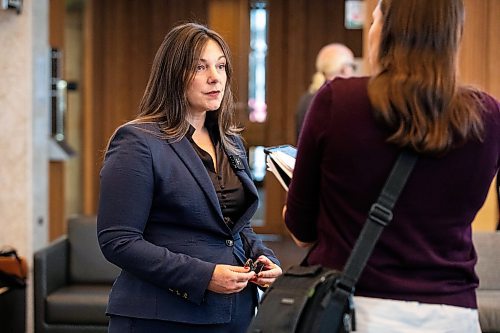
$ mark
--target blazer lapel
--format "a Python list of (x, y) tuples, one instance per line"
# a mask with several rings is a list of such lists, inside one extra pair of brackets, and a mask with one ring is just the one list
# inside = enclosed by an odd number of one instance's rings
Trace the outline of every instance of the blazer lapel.
[[(169, 142), (173, 150), (174, 150), (185, 165), (206, 195), (210, 202), (218, 213), (221, 221), (225, 225), (223, 217), (215, 190), (208, 174), (202, 162), (197, 155), (190, 142), (185, 137), (177, 142)], [(238, 155), (244, 165), (244, 169), (237, 170), (233, 169), (248, 193), (254, 198), (247, 210), (243, 213), (240, 219), (235, 223), (237, 224), (248, 221), (253, 215), (257, 209), (258, 205), (258, 192), (249, 173), (249, 166), (247, 160), (242, 156)], [(239, 229), (235, 226), (234, 231)]]
[(245, 223), (250, 220), (255, 213), (258, 207), (258, 200), (259, 202), (258, 193), (256, 187), (249, 175), (244, 171), (239, 171), (235, 174), (237, 174), (246, 190), (247, 190), (247, 193), (253, 197), (251, 203), (246, 211), (242, 214), (241, 218), (237, 222), (238, 225), (241, 222)]
[[(258, 194), (257, 189), (250, 174), (250, 169), (247, 161), (244, 156), (237, 155), (233, 155), (239, 159), (243, 165), (244, 169), (237, 169), (233, 167), (233, 170), (240, 180), (247, 193), (253, 197), (251, 203), (247, 209), (236, 223), (236, 224), (245, 223), (251, 219), (257, 209), (258, 205)], [(226, 153), (228, 157), (232, 156), (227, 151)], [(238, 230), (238, 226), (235, 226), (234, 230)]]
[(223, 220), (222, 212), (220, 208), (215, 190), (205, 167), (193, 148), (190, 142), (185, 137), (177, 142), (169, 142), (172, 148), (183, 162), (203, 191), (220, 216), (221, 220)]

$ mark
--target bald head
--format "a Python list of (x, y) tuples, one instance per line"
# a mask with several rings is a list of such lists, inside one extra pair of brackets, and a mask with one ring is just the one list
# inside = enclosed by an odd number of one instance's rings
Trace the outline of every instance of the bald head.
[(354, 57), (353, 52), (349, 48), (342, 44), (336, 43), (325, 45), (318, 53), (316, 60), (316, 71), (323, 73), (326, 79), (330, 80), (337, 76), (347, 76), (352, 75), (353, 71)]

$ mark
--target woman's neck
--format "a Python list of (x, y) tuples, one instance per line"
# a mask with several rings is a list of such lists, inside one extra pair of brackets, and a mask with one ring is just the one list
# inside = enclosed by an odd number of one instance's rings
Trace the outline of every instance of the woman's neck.
[(187, 119), (190, 124), (198, 131), (202, 130), (205, 125), (206, 116), (206, 112), (202, 112), (204, 113), (188, 114)]

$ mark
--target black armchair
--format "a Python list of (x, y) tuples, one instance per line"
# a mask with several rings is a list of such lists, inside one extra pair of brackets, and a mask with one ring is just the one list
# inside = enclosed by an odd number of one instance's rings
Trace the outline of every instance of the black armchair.
[(473, 238), (478, 257), (476, 271), (479, 277), (480, 283), (477, 293), (477, 297), (479, 317), (481, 328), (483, 333), (500, 333), (500, 259), (498, 252), (500, 241), (500, 231), (495, 232), (473, 232)]
[(107, 332), (108, 319), (105, 314), (109, 293), (114, 280), (120, 272), (119, 268), (108, 262), (103, 256), (99, 248), (97, 241), (95, 217), (76, 216), (68, 220), (68, 234), (60, 238), (34, 254), (34, 285), (35, 333), (52, 333)]

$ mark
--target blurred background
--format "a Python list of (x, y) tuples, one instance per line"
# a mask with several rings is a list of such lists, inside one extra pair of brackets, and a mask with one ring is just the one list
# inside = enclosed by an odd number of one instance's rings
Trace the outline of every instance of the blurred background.
[[(282, 257), (285, 265), (299, 261), (305, 253), (291, 245), (280, 216), (286, 193), (272, 175), (266, 174), (262, 147), (280, 144), (295, 144), (295, 112), (300, 96), (306, 91), (313, 73), (316, 55), (321, 47), (332, 42), (343, 43), (353, 50), (356, 58), (356, 75), (369, 75), (369, 69), (366, 63), (366, 37), (376, 0), (72, 0), (2, 0), (0, 15), (0, 245), (12, 245), (26, 258), (30, 269), (33, 253), (66, 233), (68, 217), (76, 215), (96, 215), (99, 187), (99, 173), (107, 140), (117, 126), (133, 118), (145, 87), (154, 55), (164, 36), (174, 25), (188, 20), (205, 24), (220, 33), (230, 45), (234, 70), (234, 88), (239, 122), (246, 128), (243, 134), (246, 141), (255, 180), (261, 194), (261, 203), (258, 213), (252, 222), (256, 230)], [(500, 99), (500, 68), (496, 59), (500, 53), (500, 0), (465, 0), (467, 13), (460, 63), (460, 80), (480, 87)], [(493, 183), (488, 199), (473, 225), (475, 230), (492, 231), (498, 227), (498, 197)], [(31, 293), (28, 293), (28, 332), (31, 327)]]

